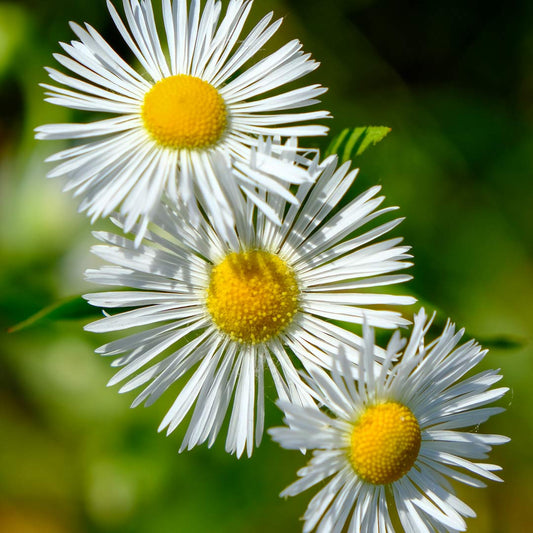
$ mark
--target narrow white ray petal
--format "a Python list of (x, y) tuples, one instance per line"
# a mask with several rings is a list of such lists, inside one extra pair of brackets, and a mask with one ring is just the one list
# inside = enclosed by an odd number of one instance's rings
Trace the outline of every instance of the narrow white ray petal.
[(217, 342), (213, 344), (209, 351), (203, 358), (200, 364), (193, 375), (189, 379), (162, 421), (157, 431), (167, 428), (167, 434), (172, 433), (181, 422), (196, 400), (200, 392), (201, 388), (213, 371), (213, 366), (216, 365), (220, 352), (220, 347)]
[[(120, 16), (110, 0), (107, 0), (107, 6), (111, 16), (122, 37), (143, 67), (150, 75), (154, 81), (160, 80), (161, 75), (154, 66), (152, 62), (143, 54), (130, 34), (121, 19)], [(128, 0), (124, 0), (123, 3), (125, 11), (127, 15), (128, 20), (134, 20)]]
[(126, 115), (121, 117), (113, 118), (85, 124), (54, 124), (37, 127), (35, 130), (37, 139), (67, 139), (91, 137), (121, 132), (136, 127), (138, 123), (136, 118), (132, 115)]
[[(113, 80), (121, 85), (126, 83), (137, 88), (138, 91), (143, 92), (150, 88), (151, 84), (136, 71), (114, 51), (111, 47), (91, 25), (85, 24), (86, 30), (77, 24), (70, 22), (70, 27), (79, 38), (87, 54), (95, 58), (90, 67), (109, 81)], [(104, 68), (107, 64), (111, 68)], [(76, 47), (75, 43), (71, 44)]]

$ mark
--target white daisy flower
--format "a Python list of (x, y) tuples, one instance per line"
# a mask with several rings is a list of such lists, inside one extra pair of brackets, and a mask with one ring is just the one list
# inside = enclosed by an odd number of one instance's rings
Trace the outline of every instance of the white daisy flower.
[[(80, 41), (60, 44), (67, 55), (54, 54), (55, 59), (74, 74), (70, 76), (51, 68), (47, 68), (50, 78), (64, 87), (45, 84), (47, 101), (60, 106), (115, 115), (110, 118), (82, 124), (53, 124), (36, 128), (38, 139), (97, 139), (57, 153), (47, 160), (59, 163), (47, 176), (66, 176), (66, 188), (81, 197), (80, 211), (85, 211), (94, 220), (120, 209), (128, 231), (141, 219), (141, 234), (164, 193), (174, 200), (179, 196), (190, 210), (190, 216), (199, 219), (198, 202), (211, 213), (221, 228), (233, 224), (232, 208), (239, 190), (253, 199), (256, 187), (269, 189), (259, 172), (245, 169), (259, 136), (323, 136), (328, 128), (300, 123), (328, 117), (327, 111), (289, 112), (318, 102), (316, 98), (327, 90), (316, 84), (268, 96), (264, 95), (313, 71), (319, 65), (302, 52), (300, 42), (294, 40), (248, 68), (244, 68), (278, 29), (282, 20), (272, 22), (272, 12), (263, 18), (247, 36), (242, 38), (241, 33), (252, 5), (252, 1), (230, 0), (226, 13), (221, 20), (221, 2), (209, 0), (201, 13), (200, 0), (191, 0), (188, 13), (186, 0), (163, 0), (162, 5), (166, 44), (161, 43), (150, 0), (123, 0), (127, 26), (109, 1), (107, 5), (118, 30), (139, 63), (139, 72), (123, 60), (91, 26), (70, 25)], [(280, 177), (285, 189), (302, 178), (301, 174), (288, 174)]]
[[(211, 446), (220, 429), (231, 398), (235, 395), (225, 450), (241, 455), (246, 446), (249, 456), (255, 443), (259, 443), (263, 432), (264, 402), (263, 367), (267, 364), (279, 396), (304, 405), (312, 405), (312, 391), (299, 377), (291, 352), (305, 368), (309, 363), (330, 367), (338, 338), (356, 349), (361, 341), (354, 333), (328, 322), (333, 319), (360, 325), (364, 313), (372, 325), (387, 328), (409, 323), (397, 312), (382, 307), (413, 303), (412, 297), (372, 293), (367, 289), (407, 281), (411, 276), (395, 273), (409, 266), (408, 247), (399, 245), (401, 238), (371, 243), (399, 224), (400, 218), (359, 233), (361, 226), (394, 208), (378, 209), (384, 198), (375, 196), (380, 188), (374, 187), (355, 198), (336, 214), (331, 213), (351, 186), (357, 171), (349, 171), (349, 162), (336, 169), (336, 157), (329, 158), (320, 166), (312, 162), (308, 171), (316, 185), (302, 184), (295, 193), (301, 207), (288, 204), (278, 196), (263, 195), (259, 200), (267, 202), (284, 224), (277, 226), (250, 199), (228, 240), (221, 237), (211, 219), (203, 217), (194, 225), (181, 208), (167, 205), (154, 216), (154, 227), (137, 250), (129, 239), (109, 233), (95, 233), (105, 244), (92, 248), (95, 254), (115, 265), (87, 271), (87, 279), (100, 284), (133, 287), (136, 291), (96, 293), (85, 296), (91, 304), (105, 308), (132, 307), (136, 309), (109, 316), (87, 326), (88, 331), (105, 332), (158, 324), (154, 327), (100, 347), (98, 354), (118, 356), (113, 365), (122, 367), (109, 384), (129, 379), (120, 392), (146, 386), (132, 405), (153, 403), (169, 386), (197, 366), (159, 427), (172, 432), (197, 402), (181, 449), (192, 447), (207, 440)], [(132, 378), (144, 366), (145, 370)]]
[[(311, 461), (298, 472), (299, 479), (282, 492), (281, 496), (294, 496), (317, 484), (323, 487), (312, 499), (304, 516), (304, 532), (339, 533), (344, 530), (355, 533), (394, 533), (393, 516), (398, 515), (404, 530), (409, 533), (452, 532), (467, 530), (463, 517), (475, 517), (474, 511), (455, 496), (449, 479), (477, 487), (486, 486), (478, 477), (501, 482), (494, 472), (501, 467), (477, 461), (486, 459), (492, 446), (507, 442), (509, 438), (468, 431), (504, 409), (485, 406), (502, 397), (508, 388), (490, 388), (502, 378), (497, 371), (491, 370), (461, 379), (483, 359), (486, 352), (474, 340), (458, 346), (463, 333), (448, 323), (440, 337), (426, 345), (424, 337), (431, 323), (422, 310), (415, 318), (412, 334), (407, 345), (396, 330), (389, 343), (383, 365), (376, 365), (373, 332), (369, 327), (364, 328), (365, 343), (358, 369), (354, 369), (342, 353), (332, 371), (332, 379), (319, 368), (311, 369), (309, 383), (328, 415), (318, 409), (280, 402), (289, 427), (269, 429), (273, 438), (287, 449), (314, 449)], [(359, 378), (353, 382), (352, 373)]]

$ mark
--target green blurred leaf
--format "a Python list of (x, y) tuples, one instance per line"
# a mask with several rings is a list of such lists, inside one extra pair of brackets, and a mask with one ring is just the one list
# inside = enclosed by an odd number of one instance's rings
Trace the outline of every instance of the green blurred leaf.
[[(412, 320), (412, 317), (423, 308), (432, 320), (429, 332), (429, 338), (433, 339), (441, 335), (449, 319), (450, 315), (441, 308), (428, 300), (416, 294), (412, 290), (407, 292), (418, 300), (415, 303), (404, 308), (404, 316)], [(497, 334), (490, 337), (479, 336), (475, 334), (471, 335), (467, 327), (466, 338), (473, 338), (482, 348), (491, 350), (495, 349), (502, 350), (515, 350), (524, 348), (530, 343), (527, 339), (504, 333)], [(383, 343), (388, 342), (390, 335), (387, 331), (386, 335), (380, 336)], [(376, 331), (376, 336), (378, 339), (381, 332)], [(345, 327), (350, 328), (347, 324)]]
[(90, 305), (80, 296), (73, 296), (60, 301), (48, 306), (25, 320), (9, 328), (8, 332), (11, 333), (20, 331), (39, 324), (48, 320), (72, 320), (92, 317), (101, 315), (101, 310)]
[(348, 128), (344, 129), (340, 134), (334, 137), (326, 151), (326, 155), (338, 154), (342, 162), (353, 159), (363, 153), (369, 146), (374, 145), (384, 139), (391, 130), (391, 128), (383, 126), (365, 126), (367, 127)]
[(525, 339), (512, 336), (508, 335), (499, 335), (491, 337), (483, 338), (477, 338), (477, 340), (482, 347), (488, 349), (509, 350), (523, 349), (528, 343)]
[(16, 60), (17, 52), (29, 33), (29, 26), (26, 13), (25, 8), (14, 3), (0, 3), (0, 77), (12, 62)]

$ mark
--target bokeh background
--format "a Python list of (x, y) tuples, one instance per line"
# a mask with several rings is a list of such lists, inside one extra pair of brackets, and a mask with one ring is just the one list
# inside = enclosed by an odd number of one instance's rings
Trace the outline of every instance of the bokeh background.
[[(494, 451), (492, 460), (504, 467), (505, 484), (493, 484), (483, 490), (458, 487), (458, 492), (478, 511), (479, 518), (469, 521), (469, 531), (480, 533), (529, 532), (533, 521), (533, 425), (532, 406), (533, 196), (533, 3), (526, 0), (491, 4), (477, 0), (421, 1), (414, 7), (391, 0), (256, 0), (250, 21), (254, 22), (271, 9), (286, 20), (267, 51), (297, 36), (323, 65), (312, 78), (330, 88), (322, 101), (333, 112), (332, 134), (352, 126), (385, 125), (393, 129), (384, 141), (358, 158), (361, 169), (353, 194), (380, 182), (390, 204), (399, 205), (406, 219), (399, 232), (413, 248), (415, 264), (408, 289), (467, 329), (467, 333), (491, 348), (484, 366), (502, 368), (505, 384), (512, 390), (501, 403), (508, 411), (487, 423), (482, 430), (510, 435), (513, 442)], [(104, 387), (113, 370), (92, 351), (106, 339), (82, 332), (83, 319), (42, 322), (29, 329), (8, 334), (6, 329), (59, 299), (91, 290), (83, 280), (83, 269), (96, 263), (87, 250), (93, 242), (87, 218), (76, 213), (76, 201), (61, 192), (61, 182), (43, 179), (48, 168), (43, 159), (64, 146), (59, 143), (35, 142), (32, 131), (36, 125), (89, 118), (45, 103), (38, 83), (46, 81), (43, 65), (57, 66), (50, 55), (60, 50), (57, 42), (73, 39), (67, 20), (86, 21), (98, 28), (119, 50), (124, 50), (102, 0), (22, 0), (0, 3), (0, 525), (1, 533), (228, 532), (298, 531), (309, 494), (283, 502), (277, 496), (307, 459), (280, 449), (266, 438), (251, 460), (225, 455), (221, 438), (210, 451), (204, 446), (181, 456), (177, 452), (184, 428), (167, 438), (155, 431), (173, 396), (170, 392), (151, 408), (128, 409), (133, 398)], [(280, 414), (270, 406), (267, 425), (279, 424)]]

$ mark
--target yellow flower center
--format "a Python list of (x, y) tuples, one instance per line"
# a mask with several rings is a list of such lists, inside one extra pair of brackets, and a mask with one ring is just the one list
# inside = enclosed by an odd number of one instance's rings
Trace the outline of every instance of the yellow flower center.
[(417, 420), (409, 408), (396, 402), (389, 402), (370, 407), (361, 415), (354, 427), (351, 438), (350, 460), (356, 472), (364, 481), (377, 485), (382, 485), (395, 482), (406, 474), (414, 464), (419, 453), (421, 442), (421, 431)]
[(292, 269), (279, 257), (269, 252), (257, 250), (228, 254), (222, 262), (213, 268), (207, 295), (207, 308), (216, 326), (235, 341), (254, 344), (266, 341), (282, 331), (291, 323), (298, 309), (299, 288)]
[(154, 139), (161, 145), (169, 148), (182, 149), (201, 149), (214, 145), (221, 137), (227, 125), (227, 113), (225, 104), (223, 99), (217, 90), (207, 82), (194, 76), (181, 74), (164, 78), (156, 83), (145, 95), (142, 110), (142, 117), (145, 127)]

